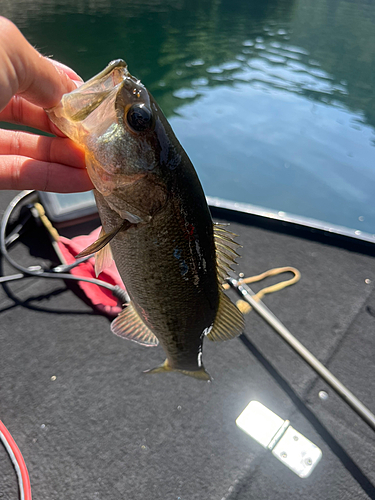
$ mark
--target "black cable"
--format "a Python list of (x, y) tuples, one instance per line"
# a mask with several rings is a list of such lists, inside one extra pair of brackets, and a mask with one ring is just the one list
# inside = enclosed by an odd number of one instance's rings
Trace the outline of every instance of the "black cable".
[(124, 303), (129, 302), (129, 298), (127, 292), (117, 285), (113, 285), (98, 279), (75, 276), (70, 274), (58, 272), (59, 266), (57, 268), (57, 272), (53, 270), (49, 271), (45, 271), (39, 266), (32, 266), (27, 268), (16, 262), (8, 253), (6, 242), (6, 229), (11, 215), (19, 203), (28, 197), (31, 197), (37, 200), (37, 193), (34, 191), (22, 191), (11, 201), (4, 213), (0, 226), (0, 249), (2, 254), (11, 266), (23, 273), (23, 276), (17, 275), (1, 277), (0, 282), (9, 281), (25, 278), (29, 276), (51, 279), (60, 279), (78, 281), (82, 281), (97, 285), (112, 291), (113, 295)]

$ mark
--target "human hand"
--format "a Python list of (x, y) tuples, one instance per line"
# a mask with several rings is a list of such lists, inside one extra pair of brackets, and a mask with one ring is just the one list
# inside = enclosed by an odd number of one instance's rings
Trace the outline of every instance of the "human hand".
[(59, 136), (49, 137), (18, 131), (0, 129), (0, 189), (33, 189), (57, 192), (76, 192), (94, 189), (85, 167), (84, 152), (69, 139), (65, 137), (49, 120), (44, 110), (58, 104), (63, 94), (74, 90), (81, 79), (74, 71), (62, 64), (42, 56), (31, 46), (12, 22), (0, 16), (0, 121), (24, 125)]

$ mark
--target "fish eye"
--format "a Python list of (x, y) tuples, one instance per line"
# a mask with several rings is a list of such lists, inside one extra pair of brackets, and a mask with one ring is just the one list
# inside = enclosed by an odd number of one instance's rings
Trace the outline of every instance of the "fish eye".
[(129, 109), (127, 113), (127, 119), (128, 123), (133, 130), (137, 132), (141, 132), (145, 131), (151, 127), (153, 123), (153, 117), (151, 111), (143, 104), (133, 104)]

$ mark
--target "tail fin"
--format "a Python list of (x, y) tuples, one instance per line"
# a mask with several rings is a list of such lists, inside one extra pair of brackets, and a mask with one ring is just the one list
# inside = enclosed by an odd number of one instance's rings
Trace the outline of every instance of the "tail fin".
[(176, 369), (169, 366), (168, 359), (166, 359), (164, 363), (152, 369), (143, 372), (148, 374), (153, 373), (159, 373), (175, 371), (175, 372), (179, 372), (185, 375), (193, 377), (200, 380), (211, 381), (212, 379), (208, 372), (207, 373), (205, 369), (202, 364), (202, 366), (196, 370), (193, 371)]

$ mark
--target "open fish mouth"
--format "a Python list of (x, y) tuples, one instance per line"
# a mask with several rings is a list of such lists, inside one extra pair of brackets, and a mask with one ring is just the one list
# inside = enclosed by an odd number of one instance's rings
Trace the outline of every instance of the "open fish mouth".
[(82, 146), (86, 153), (86, 163), (89, 174), (95, 186), (102, 194), (107, 196), (122, 185), (131, 182), (124, 178), (116, 161), (98, 162), (97, 157), (100, 152), (101, 144), (105, 150), (106, 144), (113, 139), (118, 132), (118, 115), (116, 109), (116, 100), (124, 87), (132, 92), (134, 87), (141, 86), (140, 82), (129, 73), (125, 61), (119, 59), (113, 61), (102, 71), (73, 91), (63, 96), (59, 104), (53, 108), (46, 111), (52, 122), (65, 134), (71, 139)]
[(53, 123), (67, 136), (74, 141), (83, 146), (86, 151), (90, 149), (88, 142), (91, 138), (96, 138), (111, 130), (111, 126), (116, 122), (116, 115), (115, 104), (118, 93), (126, 81), (136, 80), (130, 74), (127, 68), (126, 62), (120, 59), (113, 61), (102, 71), (73, 91), (63, 96), (59, 104), (53, 108), (46, 110), (47, 114)]
[(92, 112), (113, 94), (116, 94), (125, 79), (131, 76), (127, 68), (126, 62), (120, 59), (113, 61), (101, 72), (70, 93), (63, 96), (60, 104), (51, 110), (47, 110), (48, 115), (52, 113), (56, 118), (63, 117), (68, 120), (75, 122), (84, 122)]

